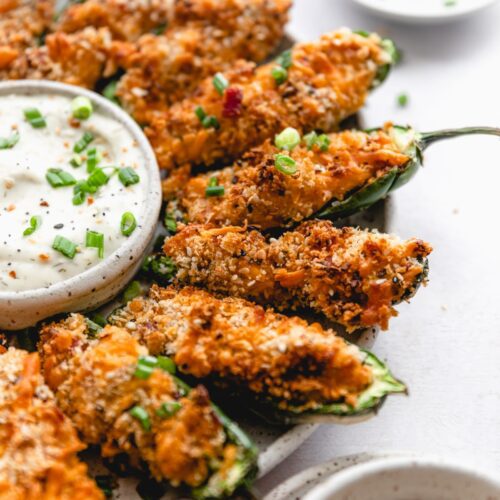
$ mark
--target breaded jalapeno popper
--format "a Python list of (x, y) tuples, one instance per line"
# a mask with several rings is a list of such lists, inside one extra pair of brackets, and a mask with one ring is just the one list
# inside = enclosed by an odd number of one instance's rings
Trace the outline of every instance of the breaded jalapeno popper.
[(311, 133), (303, 137), (294, 129), (285, 129), (273, 141), (269, 140), (259, 147), (252, 149), (230, 167), (189, 178), (184, 168), (174, 172), (164, 181), (164, 198), (169, 201), (167, 212), (179, 220), (199, 224), (210, 223), (216, 225), (252, 225), (264, 230), (277, 227), (286, 227), (310, 217), (328, 205), (345, 200), (353, 191), (369, 186), (387, 174), (405, 168), (410, 159), (399, 147), (392, 137), (393, 127), (389, 125), (384, 129), (368, 133), (352, 130), (327, 135)]
[(85, 442), (101, 446), (102, 456), (109, 457), (127, 454), (132, 466), (139, 467), (146, 463), (154, 479), (190, 489), (188, 494), (195, 498), (220, 498), (231, 495), (239, 485), (244, 485), (253, 478), (256, 466), (256, 449), (249, 439), (238, 427), (211, 404), (206, 388), (200, 386), (192, 390), (173, 375), (175, 366), (170, 358), (153, 356), (124, 329), (108, 326), (95, 338), (91, 338), (94, 329), (92, 324), (79, 315), (73, 315), (61, 323), (48, 325), (42, 329), (39, 347), (45, 379), (55, 394), (59, 407), (70, 418)]
[[(196, 0), (188, 2), (177, 0), (174, 4), (173, 12), (166, 31), (161, 36), (145, 35), (139, 39), (136, 49), (122, 62), (128, 70), (121, 79), (117, 91), (122, 105), (141, 123), (148, 123), (155, 112), (164, 111), (173, 103), (183, 99), (196, 88), (202, 79), (215, 76), (218, 72), (230, 69), (238, 58), (260, 63), (273, 52), (282, 39), (291, 0)], [(220, 85), (225, 85), (225, 77), (219, 74), (217, 78)]]
[(350, 421), (365, 418), (376, 412), (388, 394), (405, 391), (405, 386), (392, 377), (387, 368), (370, 353), (364, 352), (317, 324), (310, 324), (297, 317), (286, 317), (239, 298), (219, 298), (199, 289), (188, 287), (179, 290), (173, 287), (161, 288), (154, 286), (148, 298), (136, 298), (110, 318), (111, 322), (126, 329), (154, 354), (166, 354), (172, 357), (181, 372), (211, 381), (226, 391), (228, 387), (249, 402), (252, 409), (268, 420), (289, 423), (317, 421)]
[(104, 499), (104, 495), (92, 479), (87, 476), (87, 466), (79, 460), (77, 453), (86, 447), (79, 440), (70, 421), (56, 406), (53, 394), (43, 381), (40, 371), (40, 360), (38, 354), (11, 348), (0, 355), (0, 498), (7, 500), (73, 500)]
[(175, 104), (166, 111), (155, 116), (146, 132), (155, 149), (160, 166), (167, 169), (186, 164), (211, 164), (222, 159), (231, 160), (288, 127), (295, 127), (301, 134), (316, 129), (330, 132), (343, 119), (357, 111), (363, 104), (370, 89), (378, 85), (386, 76), (395, 56), (394, 44), (375, 35), (365, 36), (344, 29), (322, 36), (317, 42), (297, 44), (292, 50), (283, 53), (276, 61), (257, 68), (249, 63), (239, 63), (232, 71), (204, 80), (193, 96)]
[(394, 236), (348, 227), (337, 229), (328, 221), (311, 221), (302, 224), (295, 230), (284, 233), (280, 238), (267, 240), (260, 232), (242, 227), (229, 226), (219, 229), (209, 225), (188, 225), (164, 243), (164, 251), (175, 267), (175, 281), (204, 287), (213, 292), (253, 299), (262, 304), (270, 304), (281, 310), (307, 307), (325, 315), (329, 319), (344, 326), (349, 331), (378, 325), (387, 330), (389, 319), (397, 314), (393, 305), (412, 296), (427, 274), (427, 257), (431, 250), (430, 245), (418, 239), (401, 240)]

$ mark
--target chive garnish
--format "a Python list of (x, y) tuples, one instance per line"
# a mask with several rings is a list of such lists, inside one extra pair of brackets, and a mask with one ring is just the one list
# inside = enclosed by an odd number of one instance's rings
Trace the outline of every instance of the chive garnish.
[(86, 183), (89, 188), (93, 187), (98, 188), (108, 183), (110, 178), (104, 171), (102, 168), (95, 168), (89, 176)]
[(409, 99), (408, 95), (405, 93), (401, 93), (397, 98), (397, 103), (399, 107), (405, 107), (408, 105)]
[(76, 179), (70, 174), (61, 169), (55, 168), (49, 168), (46, 174), (46, 178), (52, 187), (56, 188), (61, 187), (65, 187), (70, 186), (76, 184)]
[(217, 129), (221, 126), (220, 125), (216, 117), (211, 115), (207, 115), (201, 106), (197, 106), (195, 109), (195, 113), (204, 128), (213, 128)]
[(288, 75), (288, 71), (282, 67), (280, 66), (276, 66), (271, 70), (271, 74), (275, 81), (277, 85), (280, 85), (284, 83), (287, 79)]
[(80, 167), (83, 163), (83, 159), (81, 156), (81, 155), (75, 153), (71, 158), (69, 164), (75, 168), (76, 168)]
[(275, 143), (276, 147), (284, 150), (291, 151), (299, 144), (301, 139), (298, 131), (295, 128), (289, 127), (283, 130), (280, 134), (276, 135), (275, 139)]
[(20, 136), (18, 132), (14, 132), (11, 136), (6, 138), (2, 137), (0, 137), (0, 150), (9, 149), (13, 148), (18, 142), (20, 138)]
[(92, 103), (87, 97), (83, 96), (79, 96), (72, 100), (71, 104), (72, 114), (73, 117), (79, 120), (84, 120), (88, 119), (91, 115), (93, 111)]
[(322, 134), (318, 135), (317, 133), (313, 131), (303, 137), (303, 139), (308, 149), (311, 150), (316, 145), (322, 152), (326, 152), (328, 150), (330, 143), (330, 139), (326, 134)]
[(98, 152), (96, 148), (92, 148), (87, 151), (87, 171), (88, 173), (92, 173), (97, 166), (98, 164), (101, 160), (101, 156), (99, 152)]
[(225, 76), (221, 73), (217, 73), (214, 77), (213, 80), (213, 84), (217, 92), (221, 95), (223, 95), (225, 90), (228, 86), (229, 85), (228, 81)]
[(130, 282), (124, 291), (123, 294), (122, 298), (124, 303), (127, 303), (143, 293), (139, 281), (135, 280), (131, 282)]
[(142, 406), (136, 405), (129, 411), (130, 415), (139, 421), (145, 431), (150, 431), (151, 429), (151, 422), (149, 416), (147, 412)]
[(120, 168), (118, 175), (119, 179), (123, 185), (127, 187), (131, 185), (139, 183), (140, 179), (139, 175), (135, 172), (135, 170), (130, 167)]
[(40, 111), (36, 108), (28, 108), (23, 110), (24, 115), (26, 120), (30, 123), (33, 128), (42, 128), (46, 127), (46, 122)]
[(130, 212), (126, 212), (122, 215), (121, 222), (121, 231), (123, 235), (128, 237), (129, 236), (133, 233), (137, 226), (137, 224), (135, 216)]
[(292, 53), (291, 49), (289, 49), (285, 51), (276, 59), (276, 63), (280, 66), (286, 70), (290, 68), (292, 64)]
[(225, 192), (225, 190), (224, 186), (219, 186), (217, 177), (214, 176), (209, 179), (208, 185), (205, 191), (206, 196), (209, 197), (223, 196)]
[(155, 411), (158, 416), (163, 419), (171, 417), (177, 413), (182, 407), (181, 403), (177, 401), (170, 401), (164, 403)]
[(297, 168), (295, 160), (290, 157), (286, 155), (281, 154), (277, 154), (275, 157), (275, 165), (278, 171), (286, 175), (292, 175), (297, 172)]
[(118, 80), (113, 80), (115, 81), (112, 81), (104, 88), (103, 93), (104, 97), (118, 105), (120, 105), (120, 102), (116, 94), (117, 92)]
[(87, 230), (86, 235), (86, 248), (98, 248), (98, 255), (101, 260), (104, 256), (104, 234), (95, 231)]
[(90, 143), (94, 140), (94, 136), (91, 132), (87, 131), (86, 131), (76, 144), (74, 145), (73, 152), (78, 153), (80, 153), (84, 151)]
[(158, 355), (157, 360), (158, 367), (172, 375), (176, 373), (176, 366), (174, 362), (171, 358), (164, 356), (159, 356)]
[(140, 379), (145, 380), (149, 378), (158, 364), (158, 361), (156, 357), (148, 355), (149, 356), (143, 356), (139, 357), (135, 371), (134, 376)]
[(167, 212), (166, 213), (164, 219), (164, 224), (166, 228), (169, 232), (173, 234), (176, 233), (177, 229), (177, 223), (174, 217), (171, 213)]
[(24, 236), (29, 236), (33, 234), (41, 225), (43, 219), (39, 216), (32, 216), (30, 219), (30, 227), (24, 230), (23, 235)]
[(62, 236), (56, 236), (53, 243), (52, 248), (62, 254), (68, 258), (73, 259), (76, 254), (77, 246), (72, 242), (66, 238)]

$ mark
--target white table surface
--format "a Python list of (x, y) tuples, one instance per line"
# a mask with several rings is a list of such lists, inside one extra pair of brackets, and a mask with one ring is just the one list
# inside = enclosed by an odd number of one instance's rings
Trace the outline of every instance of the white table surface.
[[(496, 215), (500, 210), (500, 140), (493, 137), (468, 137), (440, 143), (430, 148), (426, 156), (426, 168), (409, 184), (396, 193), (390, 201), (389, 230), (405, 237), (416, 236), (431, 242), (435, 249), (430, 259), (430, 282), (410, 303), (399, 306), (400, 316), (392, 320), (390, 331), (379, 334), (372, 351), (388, 361), (394, 372), (409, 385), (410, 397), (390, 397), (378, 416), (364, 423), (347, 427), (323, 426), (289, 458), (256, 485), (262, 494), (299, 471), (337, 456), (363, 452), (406, 450), (446, 455), (456, 459), (463, 459), (500, 474), (500, 223)], [(500, 126), (500, 3), (462, 22), (441, 26), (419, 27), (394, 24), (368, 14), (348, 0), (295, 0), (289, 32), (301, 39), (310, 39), (341, 26), (378, 31), (393, 38), (404, 51), (404, 61), (392, 74), (387, 82), (371, 96), (363, 115), (368, 126), (377, 126), (388, 120), (413, 125), (425, 131), (441, 128), (474, 125)], [(396, 97), (402, 92), (409, 93), (410, 103), (406, 109), (397, 108)]]

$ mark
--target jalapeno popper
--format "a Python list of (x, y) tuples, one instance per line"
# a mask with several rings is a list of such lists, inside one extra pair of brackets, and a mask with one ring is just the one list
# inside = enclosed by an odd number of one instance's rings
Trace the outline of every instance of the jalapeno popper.
[(397, 314), (393, 305), (411, 297), (427, 274), (427, 257), (431, 250), (431, 246), (419, 239), (401, 240), (394, 236), (346, 227), (338, 230), (328, 221), (312, 221), (301, 224), (296, 230), (284, 233), (281, 237), (267, 241), (260, 232), (240, 227), (213, 228), (209, 225), (189, 225), (164, 242), (164, 252), (176, 268), (175, 281), (198, 285), (219, 293), (253, 299), (262, 304), (271, 304), (281, 310), (291, 308), (308, 307), (345, 326), (348, 331), (378, 325), (387, 330), (389, 318)]
[(172, 375), (175, 367), (169, 358), (150, 356), (146, 347), (140, 345), (126, 330), (108, 326), (94, 340), (88, 336), (93, 332), (92, 324), (79, 315), (73, 315), (60, 323), (48, 325), (42, 329), (39, 347), (45, 379), (54, 392), (60, 408), (73, 422), (85, 442), (101, 446), (102, 455), (109, 458), (123, 453), (128, 456), (132, 465), (138, 467), (145, 463), (156, 480), (188, 488), (193, 498), (219, 498), (231, 495), (238, 486), (244, 485), (252, 479), (255, 471), (256, 449), (240, 429), (211, 404), (206, 389), (201, 386), (191, 389)]
[(378, 85), (387, 75), (395, 54), (394, 44), (375, 35), (363, 36), (346, 29), (324, 35), (317, 42), (297, 44), (293, 49), (282, 54), (276, 61), (258, 68), (248, 63), (241, 63), (217, 80), (210, 78), (203, 81), (194, 96), (175, 104), (165, 112), (157, 115), (146, 131), (154, 147), (161, 167), (169, 169), (186, 163), (209, 165), (221, 159), (230, 160), (289, 126), (302, 132), (317, 129), (330, 132), (343, 119), (357, 111), (363, 104), (370, 89)]
[[(175, 1), (173, 13), (166, 30), (161, 36), (145, 35), (139, 41), (136, 49), (122, 62), (129, 71), (121, 78), (117, 91), (122, 105), (141, 123), (148, 123), (156, 112), (166, 110), (169, 105), (182, 99), (194, 90), (203, 78), (215, 76), (217, 72), (230, 69), (238, 58), (260, 63), (273, 52), (282, 39), (291, 0), (196, 0), (189, 2)], [(216, 80), (222, 93), (226, 83), (224, 75), (216, 75)]]
[(40, 371), (40, 362), (38, 354), (11, 348), (0, 355), (0, 498), (5, 499), (77, 500), (104, 499), (104, 495), (94, 482), (87, 475), (87, 466), (78, 459), (77, 453), (86, 447), (79, 440), (71, 423), (56, 406), (53, 394), (43, 381)]
[(199, 289), (188, 287), (179, 290), (175, 287), (161, 288), (154, 286), (148, 298), (136, 298), (109, 319), (112, 323), (126, 329), (154, 354), (168, 354), (183, 373), (210, 381), (225, 390), (230, 389), (250, 403), (252, 409), (267, 419), (284, 423), (319, 421), (350, 421), (366, 418), (376, 412), (388, 394), (405, 391), (405, 386), (394, 378), (385, 366), (370, 353), (364, 352), (317, 324), (310, 324), (297, 317), (286, 317), (239, 298), (219, 298)]
[[(314, 133), (301, 137), (295, 129), (286, 129), (273, 140), (268, 140), (262, 145), (249, 151), (230, 167), (189, 178), (185, 169), (176, 170), (164, 182), (164, 198), (169, 201), (167, 212), (178, 219), (200, 224), (209, 223), (216, 225), (243, 225), (247, 223), (263, 230), (276, 227), (286, 227), (314, 215), (334, 200), (344, 200), (352, 191), (371, 184), (388, 173), (405, 167), (410, 159), (394, 142), (390, 134), (392, 128), (388, 128), (370, 133), (351, 130), (327, 135)], [(218, 192), (212, 193), (211, 184), (217, 186)]]

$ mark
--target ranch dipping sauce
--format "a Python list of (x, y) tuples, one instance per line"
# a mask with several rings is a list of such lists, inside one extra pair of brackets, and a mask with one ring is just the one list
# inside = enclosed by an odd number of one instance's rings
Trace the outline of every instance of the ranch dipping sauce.
[(142, 206), (147, 203), (146, 168), (140, 150), (132, 135), (119, 122), (96, 109), (91, 109), (89, 100), (81, 97), (77, 102), (68, 97), (42, 94), (34, 96), (16, 95), (0, 96), (0, 292), (26, 291), (49, 286), (77, 275), (96, 265), (117, 250), (141, 223)]

